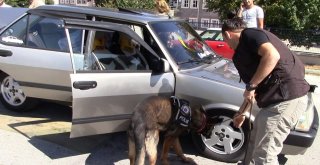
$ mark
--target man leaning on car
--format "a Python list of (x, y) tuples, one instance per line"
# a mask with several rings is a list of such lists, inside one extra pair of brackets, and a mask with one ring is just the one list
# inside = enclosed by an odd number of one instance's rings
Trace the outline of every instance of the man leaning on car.
[[(235, 52), (233, 60), (242, 80), (246, 83), (246, 89), (244, 92), (244, 101), (250, 102), (255, 99), (258, 105), (261, 109), (255, 118), (248, 148), (248, 152), (244, 160), (244, 164), (273, 165), (279, 164), (277, 156), (282, 150), (284, 141), (289, 134), (291, 129), (297, 122), (299, 118), (307, 108), (308, 100), (307, 94), (310, 87), (304, 78), (305, 74), (304, 65), (294, 53), (290, 51), (288, 47), (277, 37), (271, 33), (262, 29), (250, 28), (245, 28), (246, 26), (242, 19), (238, 18), (234, 18), (225, 21), (222, 27), (223, 38)], [(244, 112), (240, 112), (234, 118), (235, 127), (240, 127), (245, 119)]]

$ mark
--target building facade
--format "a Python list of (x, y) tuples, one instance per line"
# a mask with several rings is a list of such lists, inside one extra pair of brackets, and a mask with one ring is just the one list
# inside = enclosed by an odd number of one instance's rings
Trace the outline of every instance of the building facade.
[(59, 4), (64, 5), (69, 5), (84, 6), (95, 6), (94, 1), (95, 0), (59, 0)]
[(207, 8), (208, 10), (206, 0), (169, 0), (169, 4), (170, 6), (174, 11), (174, 16), (177, 17), (188, 20), (189, 22), (194, 28), (199, 29), (203, 29), (215, 27), (220, 27), (219, 15), (217, 13), (213, 12), (209, 12), (208, 13)]

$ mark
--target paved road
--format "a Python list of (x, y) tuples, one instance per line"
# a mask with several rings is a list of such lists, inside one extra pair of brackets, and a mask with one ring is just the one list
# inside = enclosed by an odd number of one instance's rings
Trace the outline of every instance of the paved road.
[[(43, 103), (34, 111), (30, 113), (23, 113), (21, 114), (8, 111), (0, 104), (0, 165), (34, 165), (32, 164), (61, 165), (129, 165), (129, 161), (127, 158), (127, 141), (125, 133), (118, 133), (80, 138), (72, 139), (69, 138), (71, 113), (71, 108), (51, 103)], [(304, 155), (292, 156), (287, 156), (289, 159), (286, 164), (289, 165), (296, 165), (319, 164), (320, 160), (320, 135), (319, 133), (313, 145)], [(192, 144), (189, 136), (185, 136), (181, 141), (185, 152), (188, 156), (193, 158), (200, 165), (206, 165), (210, 164), (221, 165), (229, 165), (231, 164), (210, 160), (198, 155)], [(313, 84), (320, 84), (320, 77), (308, 75), (307, 80)], [(173, 165), (182, 165), (182, 163), (173, 155), (169, 155)], [(317, 89), (316, 96), (318, 111), (320, 110), (320, 89)]]

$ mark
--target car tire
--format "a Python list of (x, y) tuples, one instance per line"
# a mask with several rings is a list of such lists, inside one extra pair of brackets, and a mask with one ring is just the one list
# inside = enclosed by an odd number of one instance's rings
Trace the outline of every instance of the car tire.
[(210, 138), (206, 138), (202, 135), (196, 133), (192, 133), (192, 138), (195, 145), (199, 152), (208, 158), (224, 162), (233, 163), (237, 162), (243, 159), (245, 155), (248, 143), (249, 133), (250, 135), (249, 127), (250, 121), (249, 123), (247, 118), (241, 128), (235, 128), (233, 125), (232, 118), (236, 112), (224, 110), (216, 110), (214, 111), (208, 111), (208, 117), (217, 117), (221, 120), (215, 125)]
[(0, 96), (0, 100), (5, 107), (10, 110), (17, 112), (23, 112), (30, 111), (37, 105), (38, 101), (35, 99), (27, 97), (24, 93), (18, 82), (13, 79), (12, 77), (7, 75), (1, 72), (0, 77), (0, 92), (1, 92)]

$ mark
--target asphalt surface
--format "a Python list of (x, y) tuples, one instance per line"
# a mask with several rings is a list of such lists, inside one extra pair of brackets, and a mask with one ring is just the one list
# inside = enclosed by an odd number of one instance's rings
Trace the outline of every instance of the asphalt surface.
[[(128, 165), (129, 161), (127, 157), (127, 141), (125, 133), (118, 133), (86, 137), (82, 138), (70, 139), (69, 137), (71, 122), (71, 108), (51, 103), (42, 103), (39, 107), (32, 112), (26, 113), (15, 113), (7, 110), (0, 103), (0, 165), (35, 165), (33, 164), (59, 165)], [(320, 136), (319, 133), (313, 144), (304, 155), (290, 156), (286, 156), (288, 159), (286, 165), (300, 165), (319, 164), (320, 160)], [(228, 165), (233, 164), (214, 161), (203, 157), (199, 155), (192, 144), (189, 136), (185, 136), (181, 141), (184, 151), (187, 156), (191, 157), (200, 165), (206, 165), (210, 164), (221, 165)], [(320, 76), (307, 75), (306, 79), (312, 84), (318, 84), (320, 87)], [(320, 113), (320, 89), (317, 88), (315, 98), (318, 111)], [(183, 165), (172, 153), (169, 158), (172, 165)]]

